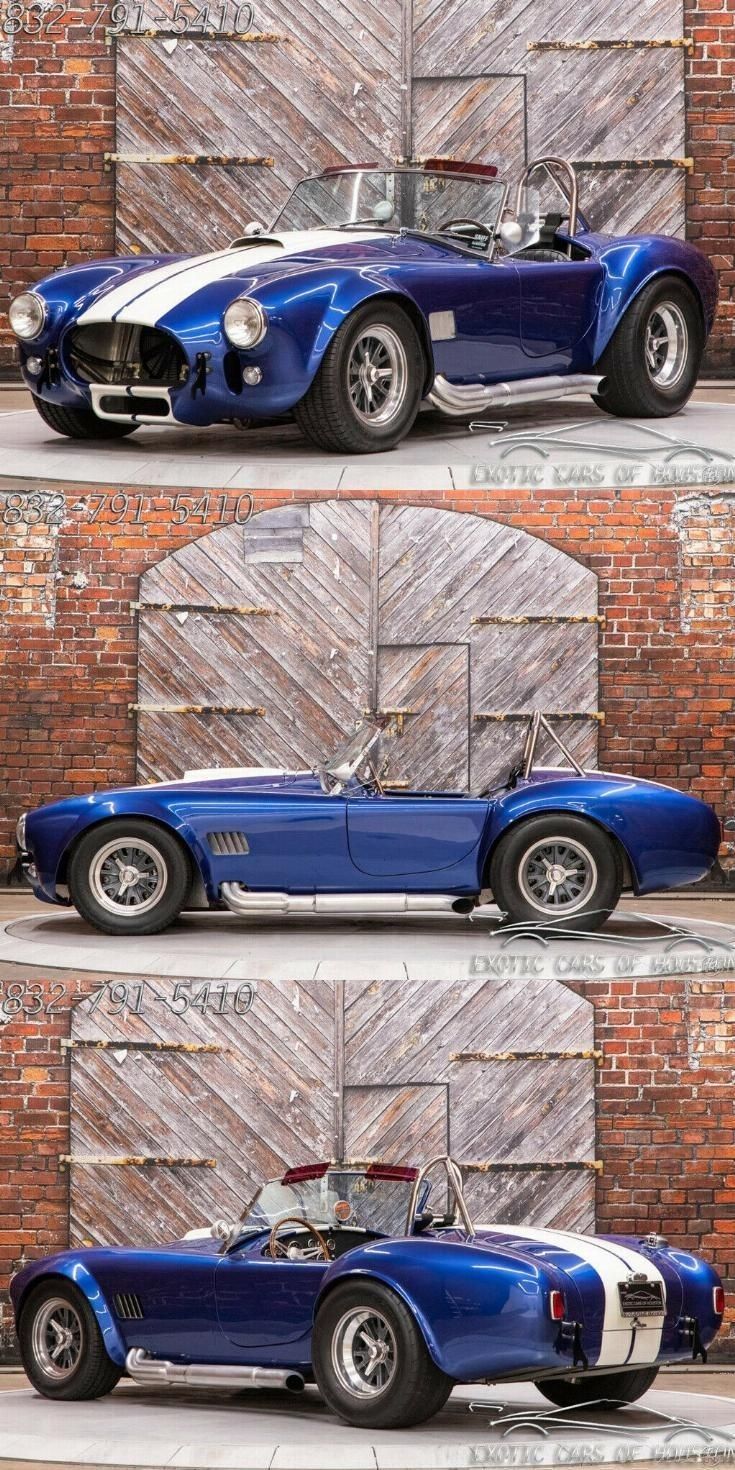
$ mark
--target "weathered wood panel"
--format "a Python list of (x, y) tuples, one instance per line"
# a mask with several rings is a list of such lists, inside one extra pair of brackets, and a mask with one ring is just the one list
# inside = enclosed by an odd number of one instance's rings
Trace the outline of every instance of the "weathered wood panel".
[[(182, 1016), (170, 1010), (174, 983), (162, 977), (146, 983), (139, 1015), (127, 1010), (116, 1018), (86, 998), (72, 1013), (72, 1041), (112, 1041), (113, 1048), (71, 1048), (71, 1158), (173, 1158), (216, 1162), (214, 1168), (71, 1163), (71, 1236), (74, 1243), (164, 1242), (219, 1216), (230, 1218), (247, 1202), (258, 1183), (297, 1163), (336, 1156), (421, 1163), (448, 1148), (465, 1168), (468, 1197), (480, 1217), (590, 1229), (594, 1219), (594, 1171), (582, 1166), (594, 1161), (594, 1061), (578, 1059), (483, 1061), (458, 1059), (457, 1052), (589, 1051), (594, 1043), (592, 1006), (556, 981), (468, 978), (446, 981), (367, 982), (348, 977), (343, 981), (258, 981), (252, 1008), (243, 1016), (190, 1006)], [(136, 1050), (136, 1044), (162, 1041), (220, 1048), (209, 1052)]]
[(465, 160), (495, 163), (503, 174), (516, 172), (524, 160), (526, 147), (526, 113), (524, 77), (515, 75), (486, 77), (415, 77), (412, 86), (413, 110), (413, 152), (417, 157), (450, 156)]
[[(518, 724), (478, 720), (479, 714), (525, 711), (592, 713), (597, 709), (597, 624), (593, 622), (487, 622), (492, 618), (594, 618), (597, 610), (596, 575), (545, 542), (478, 516), (415, 506), (380, 507), (375, 502), (335, 500), (260, 514), (244, 527), (230, 526), (193, 542), (146, 573), (140, 586), (138, 768), (142, 780), (178, 777), (188, 767), (242, 764), (311, 766), (349, 730), (365, 708), (405, 711), (402, 733), (383, 737), (383, 756), (389, 756), (388, 780), (428, 789), (465, 789), (496, 780), (517, 752), (523, 735)], [(580, 719), (561, 728), (562, 737), (587, 765), (596, 764), (597, 723)], [(145, 707), (163, 704), (263, 709), (263, 715), (148, 712)], [(206, 612), (245, 605), (254, 612)]]

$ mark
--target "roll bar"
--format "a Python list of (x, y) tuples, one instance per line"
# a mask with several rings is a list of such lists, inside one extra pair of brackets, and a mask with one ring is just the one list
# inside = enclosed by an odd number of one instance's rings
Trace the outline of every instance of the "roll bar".
[(439, 1166), (443, 1168), (447, 1181), (468, 1236), (474, 1237), (474, 1226), (464, 1199), (462, 1178), (459, 1166), (449, 1155), (440, 1155), (432, 1159), (420, 1169), (414, 1182), (408, 1208), (406, 1228), (406, 1234), (409, 1235), (413, 1232), (421, 1186), (429, 1173)]
[[(570, 208), (568, 234), (573, 237), (576, 233), (578, 221), (578, 181), (573, 165), (567, 159), (549, 156), (531, 162), (525, 169), (518, 182), (516, 193), (515, 214), (518, 219), (523, 201), (523, 192), (533, 174), (540, 168), (544, 167), (552, 178), (561, 186), (568, 199)], [(565, 178), (566, 183), (558, 177), (560, 171)]]
[(532, 773), (539, 734), (542, 728), (551, 739), (579, 776), (585, 777), (587, 773), (574, 756), (559, 736), (551, 727), (547, 719), (540, 711), (535, 710), (529, 723), (522, 757), (520, 774), (523, 779), (528, 779)]

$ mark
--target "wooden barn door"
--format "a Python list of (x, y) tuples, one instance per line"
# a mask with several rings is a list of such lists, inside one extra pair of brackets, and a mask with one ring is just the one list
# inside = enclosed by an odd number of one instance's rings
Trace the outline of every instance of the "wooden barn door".
[(218, 1218), (235, 1219), (261, 1182), (296, 1164), (324, 1159), (420, 1163), (449, 1149), (462, 1166), (474, 1217), (587, 1230), (594, 1226), (595, 1162), (593, 1016), (591, 1004), (556, 981), (461, 976), (454, 980), (369, 981), (313, 978), (308, 984), (276, 980), (227, 984), (225, 1007), (220, 1011), (220, 982), (204, 1005), (205, 982), (176, 983), (163, 977), (124, 987), (129, 1002), (114, 1015), (111, 1006), (86, 997), (73, 1012), (71, 1039), (71, 1147), (64, 1163), (71, 1171), (70, 1235), (73, 1245), (165, 1242)]
[(326, 500), (259, 514), (244, 527), (229, 526), (187, 546), (144, 574), (139, 603), (138, 773), (141, 780), (177, 778), (189, 768), (248, 764), (310, 768), (347, 733), (366, 710), (376, 710), (388, 720), (380, 751), (390, 786), (464, 791), (486, 785), (504, 773), (519, 748), (522, 724), (536, 707), (542, 710), (584, 764), (595, 766), (599, 720), (597, 677), (597, 581), (594, 574), (546, 542), (478, 516), (415, 506), (381, 506), (371, 501)]

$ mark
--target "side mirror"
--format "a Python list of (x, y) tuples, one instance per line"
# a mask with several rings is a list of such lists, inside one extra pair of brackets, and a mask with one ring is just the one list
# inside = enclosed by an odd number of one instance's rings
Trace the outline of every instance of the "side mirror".
[(508, 219), (503, 221), (500, 225), (498, 232), (498, 237), (502, 244), (509, 250), (514, 250), (521, 244), (524, 233), (522, 226), (515, 220)]
[(211, 1238), (220, 1240), (224, 1242), (228, 1241), (233, 1231), (233, 1226), (223, 1219), (218, 1219), (212, 1225), (210, 1229), (210, 1234)]

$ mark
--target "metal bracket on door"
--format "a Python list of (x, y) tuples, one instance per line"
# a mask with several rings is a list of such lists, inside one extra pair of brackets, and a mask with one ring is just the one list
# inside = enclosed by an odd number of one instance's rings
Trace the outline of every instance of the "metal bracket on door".
[(387, 722), (382, 733), (389, 736), (403, 736), (405, 727), (404, 722), (407, 717), (417, 716), (421, 711), (405, 707), (403, 708), (385, 708), (370, 712), (366, 710), (365, 715), (371, 714), (376, 718), (383, 719)]

